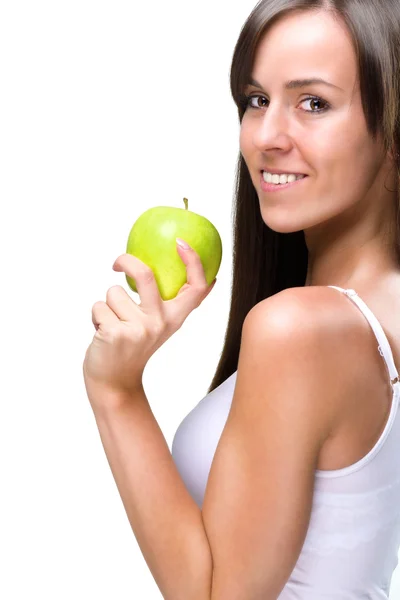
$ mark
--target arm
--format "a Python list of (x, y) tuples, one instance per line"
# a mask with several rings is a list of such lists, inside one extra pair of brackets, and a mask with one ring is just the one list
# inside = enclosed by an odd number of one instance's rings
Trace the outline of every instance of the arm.
[(212, 567), (212, 557), (200, 510), (188, 492), (178, 472), (163, 434), (153, 414), (142, 386), (128, 402), (109, 402), (114, 408), (107, 411), (94, 412), (102, 443), (134, 534), (149, 568), (165, 600), (209, 600), (211, 595)]

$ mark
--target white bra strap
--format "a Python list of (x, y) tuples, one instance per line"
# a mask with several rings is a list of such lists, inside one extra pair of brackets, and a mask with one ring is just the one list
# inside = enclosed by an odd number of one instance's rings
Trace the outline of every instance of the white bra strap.
[(353, 289), (345, 289), (332, 285), (327, 287), (335, 288), (348, 296), (360, 309), (370, 324), (379, 343), (378, 350), (385, 362), (389, 373), (392, 385), (399, 382), (399, 374), (395, 365), (392, 351), (386, 335), (379, 321), (369, 308)]

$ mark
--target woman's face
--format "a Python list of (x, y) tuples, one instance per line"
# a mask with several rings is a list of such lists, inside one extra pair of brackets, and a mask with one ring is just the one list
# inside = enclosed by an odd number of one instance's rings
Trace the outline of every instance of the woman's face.
[[(393, 165), (384, 152), (380, 136), (376, 142), (369, 136), (362, 108), (358, 81), (356, 57), (348, 31), (328, 14), (297, 13), (286, 17), (274, 24), (261, 40), (258, 47), (251, 76), (257, 83), (247, 87), (244, 94), (252, 96), (242, 120), (240, 135), (240, 148), (259, 198), (262, 218), (271, 229), (284, 233), (302, 230), (319, 230), (321, 226), (339, 215), (347, 215), (364, 214), (368, 211), (382, 211), (385, 200), (393, 202), (393, 193), (384, 190), (384, 183), (391, 190), (395, 189), (395, 178), (387, 176)], [(288, 188), (273, 192), (263, 191), (261, 187), (262, 171), (307, 174), (304, 180)], [(332, 84), (312, 83), (299, 87), (285, 88), (285, 83), (292, 80), (308, 79), (318, 77)]]

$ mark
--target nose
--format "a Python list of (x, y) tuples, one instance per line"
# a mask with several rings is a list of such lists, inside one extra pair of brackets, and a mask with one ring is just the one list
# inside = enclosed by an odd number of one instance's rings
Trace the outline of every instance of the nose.
[(273, 149), (289, 150), (293, 145), (291, 134), (291, 127), (289, 117), (284, 107), (278, 105), (274, 106), (271, 102), (263, 114), (262, 118), (256, 119), (256, 124), (254, 124), (253, 137), (253, 142), (257, 149), (263, 151)]

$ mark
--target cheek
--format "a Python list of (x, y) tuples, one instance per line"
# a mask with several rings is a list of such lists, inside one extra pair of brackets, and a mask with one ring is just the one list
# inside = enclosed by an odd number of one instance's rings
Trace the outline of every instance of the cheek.
[(258, 153), (252, 142), (251, 132), (250, 132), (249, 128), (241, 127), (239, 139), (240, 151), (245, 162), (247, 166), (252, 180), (254, 185), (257, 183), (254, 180), (254, 164), (259, 161), (259, 151)]
[(254, 119), (250, 119), (246, 120), (246, 114), (242, 120), (239, 137), (240, 151), (244, 161), (248, 169), (250, 178), (256, 190), (260, 187), (260, 171), (256, 168), (260, 163), (264, 161), (266, 157), (270, 154), (269, 147), (266, 142), (265, 147), (259, 143), (257, 136), (257, 124)]
[(247, 152), (252, 149), (253, 153), (256, 149), (254, 146), (254, 134), (257, 129), (257, 124), (255, 120), (249, 117), (249, 114), (246, 112), (243, 116), (242, 121), (240, 125), (240, 130), (239, 139), (240, 145)]
[(240, 129), (239, 142), (240, 146), (240, 150), (244, 157), (245, 158), (246, 158), (250, 144), (249, 139), (249, 133), (246, 127), (242, 124)]
[(364, 173), (374, 164), (376, 151), (367, 135), (365, 121), (356, 104), (351, 111), (347, 106), (332, 113), (325, 119), (321, 120), (315, 130), (309, 131), (304, 146), (304, 151), (308, 153), (311, 158), (310, 164), (314, 164), (317, 175), (319, 170), (333, 180), (343, 184), (356, 180), (360, 184), (359, 177), (360, 172)]
[(356, 198), (360, 192), (364, 196), (373, 183), (379, 168), (377, 164), (376, 153), (368, 141), (362, 135), (358, 138), (343, 135), (340, 139), (336, 138), (333, 144), (325, 144), (324, 148), (320, 148), (320, 159), (317, 159), (316, 168), (317, 176), (318, 174), (318, 163), (320, 161), (321, 171), (324, 175), (323, 180), (339, 194), (345, 197), (351, 197)]

